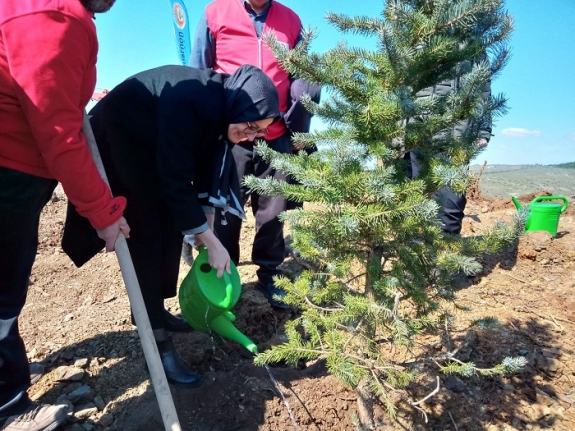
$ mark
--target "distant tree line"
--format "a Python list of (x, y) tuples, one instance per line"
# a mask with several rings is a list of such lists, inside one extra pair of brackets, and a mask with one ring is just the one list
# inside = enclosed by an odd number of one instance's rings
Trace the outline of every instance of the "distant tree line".
[(553, 165), (552, 166), (561, 168), (574, 169), (575, 169), (575, 161), (573, 162), (566, 163)]

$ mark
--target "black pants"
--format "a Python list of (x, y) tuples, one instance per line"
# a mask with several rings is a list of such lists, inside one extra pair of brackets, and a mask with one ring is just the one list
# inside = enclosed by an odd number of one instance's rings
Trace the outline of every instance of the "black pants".
[(17, 406), (27, 399), (26, 392), (30, 385), (29, 367), (24, 344), (18, 329), (18, 318), (25, 304), (31, 271), (36, 255), (38, 243), (38, 230), (41, 211), (49, 200), (57, 184), (55, 180), (47, 179), (0, 167), (0, 417), (6, 417), (13, 413), (19, 413)]
[[(286, 199), (282, 196), (271, 197), (253, 192), (251, 196), (252, 211), (256, 221), (256, 231), (252, 249), (252, 262), (258, 266), (257, 273), (258, 279), (265, 284), (272, 283), (272, 277), (281, 273), (278, 267), (283, 261), (285, 256), (285, 245), (283, 233), (283, 225), (278, 218), (279, 214), (286, 210)], [(232, 150), (235, 161), (239, 178), (241, 183), (244, 176), (252, 174), (260, 178), (272, 177), (279, 180), (286, 181), (286, 175), (274, 169), (255, 152), (253, 142), (235, 144)], [(233, 262), (238, 265), (240, 257), (240, 249), (239, 244), (242, 222), (238, 217), (226, 216), (227, 225), (222, 225), (220, 216), (215, 219), (215, 230), (218, 237), (228, 251)], [(292, 147), (289, 132), (276, 139), (267, 141), (269, 147), (281, 153), (292, 153)], [(242, 184), (240, 190), (242, 205), (245, 205), (250, 193), (246, 186)]]
[(439, 190), (434, 196), (440, 206), (439, 217), (443, 225), (443, 232), (450, 234), (460, 234), (462, 229), (462, 223), (464, 216), (464, 212), (467, 201), (466, 196), (455, 193), (451, 188), (446, 187)]
[(131, 228), (130, 237), (127, 242), (152, 329), (159, 329), (164, 327), (162, 312), (164, 308), (164, 299), (176, 296), (181, 251), (183, 236), (174, 226), (167, 208), (159, 201), (154, 205), (150, 202), (142, 203), (130, 198), (129, 194), (124, 194), (127, 198), (129, 203), (125, 211), (125, 216)]
[[(451, 188), (445, 187), (436, 192), (434, 197), (440, 206), (439, 217), (443, 225), (443, 232), (450, 234), (460, 234), (462, 227), (462, 223), (464, 216), (464, 212), (467, 201), (466, 196), (455, 193)], [(408, 163), (408, 168), (411, 174), (411, 178), (416, 178), (419, 173), (420, 169), (414, 153), (412, 152), (406, 154), (405, 158)]]

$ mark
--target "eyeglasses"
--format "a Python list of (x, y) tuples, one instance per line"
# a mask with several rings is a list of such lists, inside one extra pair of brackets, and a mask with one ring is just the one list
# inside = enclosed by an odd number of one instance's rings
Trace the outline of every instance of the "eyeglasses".
[(254, 124), (253, 126), (250, 122), (246, 122), (248, 126), (243, 132), (247, 135), (254, 135), (257, 137), (261, 137), (265, 136), (269, 134), (269, 132), (267, 128), (262, 129), (258, 129)]

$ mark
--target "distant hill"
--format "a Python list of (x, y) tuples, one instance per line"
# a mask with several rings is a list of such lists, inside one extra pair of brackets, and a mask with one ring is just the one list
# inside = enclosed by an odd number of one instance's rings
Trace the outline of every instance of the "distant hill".
[[(506, 172), (527, 169), (533, 168), (541, 165), (517, 165), (495, 164), (491, 165), (487, 164), (484, 169), (484, 173), (491, 172), (489, 173), (502, 172)], [(472, 172), (477, 173), (482, 169), (483, 165), (471, 165), (470, 168)]]
[(571, 169), (575, 169), (575, 162), (569, 162), (571, 163), (566, 163), (555, 165), (551, 165), (553, 166), (561, 168)]
[[(575, 162), (554, 165), (486, 165), (480, 180), (480, 188), (484, 196), (509, 198), (511, 196), (517, 196), (540, 191), (548, 191), (554, 194), (563, 195), (571, 199), (575, 197)], [(472, 165), (470, 168), (473, 173), (478, 174), (483, 165)]]
[[(552, 165), (532, 164), (511, 165), (503, 164), (487, 164), (485, 168), (484, 172), (503, 172), (527, 169), (546, 167), (560, 168), (567, 169), (575, 169), (575, 162), (567, 162), (569, 163), (556, 164)], [(475, 164), (470, 166), (471, 171), (475, 173), (479, 172), (484, 165)]]

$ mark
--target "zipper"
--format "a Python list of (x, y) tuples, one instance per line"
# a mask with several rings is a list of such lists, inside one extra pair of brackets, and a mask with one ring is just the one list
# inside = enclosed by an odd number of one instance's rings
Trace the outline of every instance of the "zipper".
[[(266, 33), (267, 25), (264, 21), (261, 32), (262, 33), (258, 36), (256, 31), (257, 42), (258, 40), (257, 56), (257, 60), (258, 66), (262, 71), (263, 69), (263, 35)], [(254, 32), (255, 30), (255, 24), (254, 26)], [(269, 15), (269, 11), (268, 9), (268, 13)]]
[[(258, 37), (258, 67), (262, 70), (263, 70), (263, 66), (262, 49), (262, 41), (261, 37)], [(263, 30), (262, 33), (263, 35)]]

